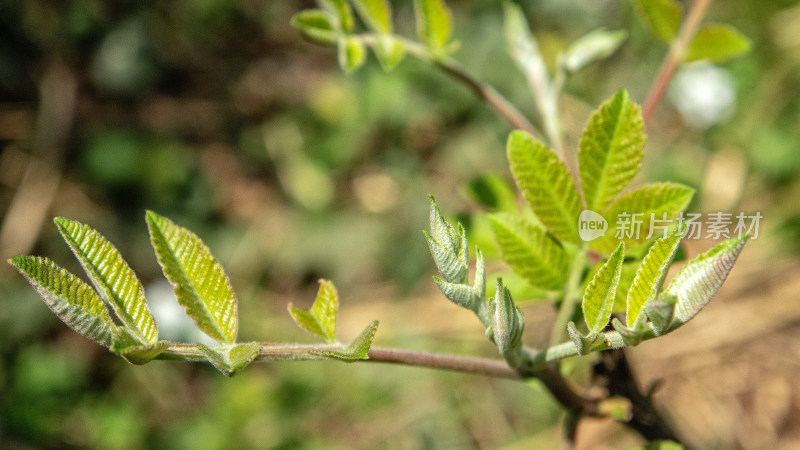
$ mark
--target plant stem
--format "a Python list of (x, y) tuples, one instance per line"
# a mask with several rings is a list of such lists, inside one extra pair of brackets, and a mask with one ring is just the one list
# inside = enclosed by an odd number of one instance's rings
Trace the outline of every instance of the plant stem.
[(580, 295), (579, 291), (580, 287), (581, 277), (585, 268), (587, 251), (583, 246), (576, 252), (567, 282), (564, 288), (564, 294), (562, 300), (551, 335), (550, 346), (553, 347), (566, 340), (567, 340), (567, 334), (566, 327), (572, 316)]
[(521, 374), (509, 367), (504, 360), (452, 355), (384, 348), (373, 347), (369, 351), (367, 361), (398, 364), (468, 373), (503, 378), (519, 379)]
[(682, 25), (676, 38), (673, 42), (667, 55), (651, 88), (644, 104), (642, 114), (645, 125), (648, 125), (656, 108), (664, 94), (669, 83), (678, 65), (682, 60), (685, 52), (692, 39), (696, 33), (703, 18), (712, 0), (695, 0), (693, 3), (688, 15)]

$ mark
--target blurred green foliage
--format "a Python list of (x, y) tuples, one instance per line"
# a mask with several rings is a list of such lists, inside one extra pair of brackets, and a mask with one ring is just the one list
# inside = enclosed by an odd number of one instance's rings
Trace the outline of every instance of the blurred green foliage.
[[(462, 86), (426, 65), (408, 59), (386, 74), (370, 55), (367, 67), (349, 77), (339, 72), (334, 51), (305, 43), (289, 25), (291, 15), (311, 5), (309, 1), (233, 1), (105, 2), (98, 0), (1, 0), (0, 9), (0, 206), (5, 220), (43, 229), (27, 253), (47, 254), (71, 270), (70, 258), (48, 218), (59, 214), (93, 224), (115, 243), (147, 285), (160, 276), (143, 232), (145, 207), (171, 217), (201, 235), (225, 266), (240, 296), (244, 337), (297, 336), (284, 307), (290, 301), (308, 307), (319, 277), (334, 279), (342, 297), (342, 315), (369, 307), (374, 295), (401, 300), (412, 294), (434, 296), (429, 258), (420, 230), (427, 225), (427, 193), (467, 216), (476, 211), (514, 208), (501, 181), (510, 179), (503, 148), (509, 129)], [(547, 396), (516, 384), (413, 369), (314, 363), (260, 366), (228, 381), (207, 366), (161, 362), (134, 368), (74, 334), (56, 320), (20, 277), (7, 267), (0, 270), (0, 440), (6, 446), (53, 448), (224, 448), (229, 440), (244, 448), (428, 448), (521, 445), (534, 434), (543, 446), (560, 438), (551, 428), (561, 414)], [(714, 3), (710, 18), (732, 23), (754, 41), (753, 54), (722, 66), (735, 79), (736, 111), (727, 121), (689, 132), (675, 109), (665, 102), (651, 125), (645, 160), (646, 179), (679, 181), (699, 188), (696, 205), (720, 205), (711, 175), (720, 163), (722, 180), (737, 193), (725, 207), (762, 212), (775, 231), (790, 239), (783, 252), (800, 248), (800, 211), (793, 200), (800, 187), (800, 126), (800, 10), (793, 1), (734, 0)], [(571, 77), (563, 104), (569, 145), (573, 146), (592, 106), (622, 86), (641, 102), (666, 50), (652, 42), (626, 1), (532, 0), (521, 2), (548, 61), (573, 40), (598, 27), (629, 30), (631, 36), (618, 54)], [(503, 49), (499, 1), (453, 1), (455, 38), (462, 43), (455, 57), (530, 114), (533, 109), (526, 85)], [(61, 182), (45, 217), (8, 217), (27, 165), (38, 157), (59, 162)], [(40, 112), (42, 81), (55, 65), (63, 68), (77, 82), (65, 139), (54, 148), (39, 150), (37, 142), (54, 127)], [(406, 331), (379, 331), (380, 344), (418, 338), (420, 347), (462, 353), (491, 351), (479, 337), (467, 342), (411, 323)], [(401, 33), (413, 35), (412, 1), (394, 1)], [(497, 255), (485, 224), (476, 218), (470, 227), (487, 256)], [(491, 408), (503, 411), (504, 423), (483, 423)]]

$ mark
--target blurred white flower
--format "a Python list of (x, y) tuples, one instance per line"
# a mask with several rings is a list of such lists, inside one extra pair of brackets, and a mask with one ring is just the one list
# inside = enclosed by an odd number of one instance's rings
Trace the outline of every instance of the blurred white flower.
[(707, 62), (701, 62), (685, 66), (677, 73), (674, 79), (668, 95), (670, 100), (678, 111), (686, 125), (697, 130), (704, 130), (716, 124), (726, 121), (733, 115), (736, 105), (736, 95), (733, 78), (728, 71)]

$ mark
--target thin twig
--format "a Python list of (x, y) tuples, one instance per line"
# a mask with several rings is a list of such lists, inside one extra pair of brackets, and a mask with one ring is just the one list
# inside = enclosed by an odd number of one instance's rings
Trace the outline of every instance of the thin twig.
[(405, 350), (373, 347), (369, 351), (367, 361), (398, 364), (475, 374), (502, 378), (519, 379), (523, 377), (518, 372), (510, 368), (505, 361), (494, 359), (412, 351)]
[(649, 124), (655, 110), (664, 94), (669, 83), (679, 63), (683, 60), (684, 54), (693, 37), (694, 37), (705, 14), (712, 0), (695, 0), (689, 13), (686, 19), (683, 23), (675, 40), (672, 44), (669, 51), (649, 92), (644, 104), (642, 114), (645, 125)]

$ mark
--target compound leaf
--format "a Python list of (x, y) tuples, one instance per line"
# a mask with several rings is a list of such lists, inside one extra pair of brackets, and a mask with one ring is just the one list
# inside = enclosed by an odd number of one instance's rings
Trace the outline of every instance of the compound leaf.
[(643, 131), (644, 125), (639, 107), (629, 97), (627, 91), (621, 89), (611, 98), (603, 103), (592, 115), (583, 133), (578, 154), (580, 178), (587, 209), (597, 212), (603, 211), (614, 199), (638, 172), (643, 155), (643, 149), (645, 138)]
[(688, 62), (707, 59), (717, 63), (725, 61), (745, 53), (749, 51), (751, 46), (750, 40), (735, 28), (726, 24), (715, 24), (705, 24), (698, 32), (690, 44), (685, 55), (685, 60)]
[(497, 213), (488, 215), (488, 219), (503, 257), (512, 269), (529, 281), (532, 285), (546, 289), (560, 289), (566, 280), (568, 269), (568, 258), (564, 249), (540, 227), (536, 227), (520, 217), (506, 213)]
[(749, 236), (745, 235), (743, 237), (728, 239), (690, 261), (676, 274), (663, 294), (667, 297), (675, 297), (676, 301), (674, 316), (674, 320), (680, 325), (687, 322), (706, 305), (721, 286), (727, 277), (744, 245)]
[(666, 43), (670, 43), (677, 35), (683, 18), (683, 9), (680, 3), (674, 0), (634, 0), (635, 9), (651, 33), (659, 39)]
[(337, 292), (332, 282), (327, 280), (320, 280), (320, 287), (316, 299), (309, 310), (305, 310), (295, 307), (290, 303), (288, 306), (289, 313), (298, 325), (309, 332), (320, 337), (329, 343), (335, 343), (336, 316), (339, 304)]
[(624, 255), (624, 242), (620, 244), (596, 274), (586, 289), (582, 303), (582, 308), (585, 321), (589, 329), (589, 334), (593, 335), (602, 331), (609, 322), (620, 277)]
[(141, 345), (151, 345), (157, 342), (158, 333), (154, 319), (148, 308), (141, 283), (132, 270), (122, 258), (118, 250), (97, 231), (86, 225), (60, 217), (54, 220), (61, 234), (80, 262), (103, 300), (111, 307), (121, 322), (136, 338)]
[(452, 15), (444, 0), (414, 0), (417, 33), (419, 38), (429, 49), (435, 53), (441, 52), (448, 42), (451, 36), (452, 30)]
[(188, 316), (192, 318), (203, 332), (217, 341), (231, 345), (236, 339), (238, 323), (237, 318), (237, 303), (227, 276), (222, 268), (199, 237), (192, 232), (151, 211), (146, 211), (146, 218), (153, 246), (160, 264), (166, 277), (173, 285), (178, 302), (183, 306)]
[(17, 268), (33, 287), (49, 308), (66, 324), (81, 335), (107, 347), (111, 345), (115, 326), (108, 314), (103, 302), (94, 290), (84, 282), (47, 258), (26, 256), (18, 256), (9, 260), (10, 264)]
[(335, 350), (312, 350), (311, 353), (317, 355), (339, 360), (348, 361), (364, 360), (369, 359), (368, 353), (375, 335), (379, 322), (376, 320), (370, 323), (351, 343), (348, 347), (341, 351)]
[(262, 344), (255, 342), (241, 343), (216, 347), (211, 347), (201, 344), (197, 344), (198, 349), (206, 356), (207, 360), (211, 363), (226, 376), (231, 377), (254, 361), (262, 347)]
[(387, 0), (351, 0), (359, 16), (371, 31), (383, 34), (387, 34), (392, 33), (391, 10), (391, 6)]
[(578, 231), (578, 219), (581, 209), (580, 198), (572, 177), (564, 163), (549, 149), (542, 143), (523, 131), (518, 130), (511, 133), (508, 140), (507, 151), (512, 173), (519, 187), (536, 215), (555, 237), (563, 241), (580, 243)]
[(643, 259), (641, 265), (637, 271), (627, 297), (626, 321), (629, 327), (634, 327), (645, 303), (655, 298), (662, 284), (667, 271), (679, 247), (685, 227), (681, 230), (676, 229), (655, 241)]

